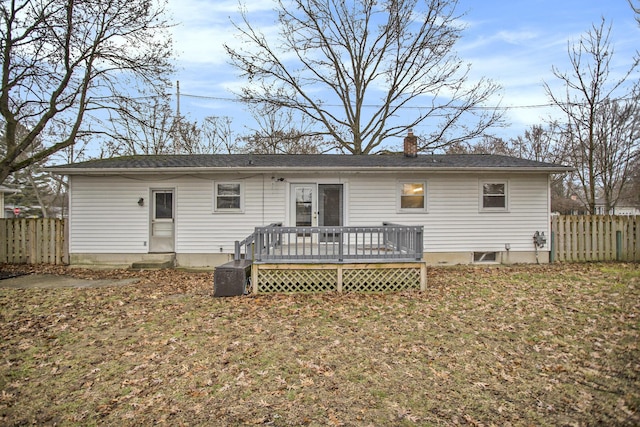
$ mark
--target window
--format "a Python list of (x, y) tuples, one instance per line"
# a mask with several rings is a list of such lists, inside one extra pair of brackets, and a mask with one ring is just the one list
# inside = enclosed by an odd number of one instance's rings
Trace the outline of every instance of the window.
[(168, 219), (173, 218), (173, 193), (170, 191), (154, 191), (155, 202), (154, 206), (155, 210), (155, 219)]
[(240, 212), (243, 210), (242, 193), (243, 188), (241, 183), (227, 182), (219, 182), (214, 184), (214, 211), (235, 211)]
[(495, 252), (474, 252), (473, 255), (473, 260), (475, 263), (492, 262), (496, 262), (497, 260), (497, 253)]
[(418, 211), (422, 211), (426, 210), (426, 184), (423, 182), (401, 182), (399, 185), (399, 211), (405, 212)]
[(507, 200), (507, 182), (481, 182), (482, 200), (482, 210), (489, 211), (507, 211), (508, 207)]

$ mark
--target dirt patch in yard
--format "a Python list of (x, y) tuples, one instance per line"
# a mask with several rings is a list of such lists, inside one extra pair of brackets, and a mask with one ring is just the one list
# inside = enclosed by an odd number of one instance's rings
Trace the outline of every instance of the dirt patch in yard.
[(0, 425), (40, 424), (84, 425), (88, 424), (253, 425), (640, 425), (640, 319), (640, 266), (632, 263), (537, 266), (429, 268), (427, 293), (263, 295), (213, 299), (212, 274), (167, 270), (138, 272), (123, 270), (97, 271), (47, 267), (2, 266), (3, 271), (55, 274), (96, 280), (136, 278), (137, 282), (128, 286), (72, 289), (0, 289)]

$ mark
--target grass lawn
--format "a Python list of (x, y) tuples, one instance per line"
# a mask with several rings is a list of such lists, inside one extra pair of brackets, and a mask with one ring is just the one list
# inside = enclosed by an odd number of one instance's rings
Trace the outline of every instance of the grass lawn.
[[(0, 424), (113, 425), (315, 425), (319, 426), (418, 425), (640, 425), (640, 264), (557, 264), (553, 265), (428, 268), (428, 291), (378, 294), (302, 294), (212, 298), (212, 274), (172, 271), (131, 272), (122, 270), (97, 272), (40, 266), (30, 269), (43, 272), (95, 277), (140, 277), (138, 284), (118, 287), (83, 289), (0, 289)], [(30, 267), (2, 266), (5, 271)]]

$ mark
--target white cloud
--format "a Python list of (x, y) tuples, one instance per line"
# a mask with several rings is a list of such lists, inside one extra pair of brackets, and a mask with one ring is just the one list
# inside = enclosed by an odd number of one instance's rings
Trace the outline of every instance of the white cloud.
[[(606, 17), (611, 20), (615, 15), (613, 41), (616, 45), (616, 70), (625, 68), (637, 47), (638, 29), (626, 1), (604, 2), (597, 0), (567, 0), (556, 4), (550, 0), (542, 0), (525, 5), (493, 0), (463, 0), (472, 10), (459, 22), (467, 27), (455, 48), (464, 62), (472, 62), (471, 82), (485, 76), (503, 86), (501, 106), (514, 108), (507, 111), (507, 120), (513, 124), (505, 133), (521, 135), (524, 127), (540, 123), (556, 110), (548, 108), (522, 108), (528, 106), (548, 104), (549, 100), (542, 85), (543, 81), (553, 85), (558, 84), (551, 71), (554, 64), (560, 71), (568, 70), (567, 41), (575, 41), (607, 12), (607, 8), (615, 9), (615, 14)], [(232, 99), (231, 90), (237, 90), (246, 83), (229, 64), (223, 45), (227, 44), (233, 47), (243, 47), (231, 20), (241, 23), (238, 0), (169, 0), (169, 7), (177, 24), (173, 31), (176, 49), (180, 55), (178, 59), (181, 85), (185, 93)], [(274, 42), (277, 34), (276, 17), (272, 11), (275, 2), (267, 0), (246, 0), (243, 5), (252, 24), (261, 30), (270, 41)], [(219, 114), (226, 109), (238, 113), (242, 108), (232, 101), (216, 100), (212, 102), (191, 100), (192, 108), (202, 110), (199, 115)], [(491, 102), (500, 102), (496, 96)], [(189, 102), (185, 100), (185, 111)]]
[(269, 37), (275, 34), (277, 28), (273, 26), (273, 4), (268, 1), (253, 1), (243, 4), (235, 0), (169, 0), (169, 9), (173, 15), (173, 19), (176, 24), (172, 29), (175, 47), (181, 63), (188, 64), (201, 64), (205, 63), (214, 66), (226, 64), (227, 58), (223, 45), (238, 46), (241, 41), (238, 36), (238, 32), (233, 23), (241, 23), (240, 7), (244, 9), (251, 20), (263, 32)]

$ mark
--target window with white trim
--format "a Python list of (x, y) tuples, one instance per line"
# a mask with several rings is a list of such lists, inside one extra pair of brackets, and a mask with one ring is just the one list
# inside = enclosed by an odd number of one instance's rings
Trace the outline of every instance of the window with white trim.
[(484, 211), (508, 211), (508, 186), (506, 181), (486, 181), (481, 183), (480, 187), (481, 189), (481, 209)]
[(398, 204), (398, 210), (401, 212), (412, 212), (425, 211), (427, 207), (426, 200), (427, 193), (426, 192), (426, 182), (398, 182), (398, 193), (399, 197)]
[(236, 182), (216, 182), (214, 185), (214, 211), (219, 212), (243, 212), (243, 187), (242, 183)]

